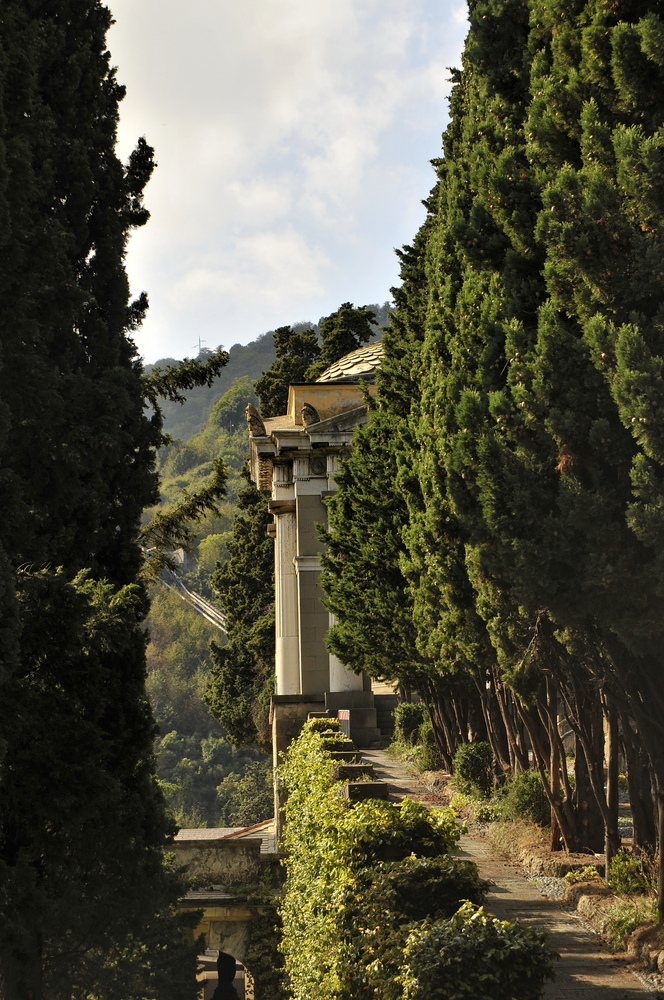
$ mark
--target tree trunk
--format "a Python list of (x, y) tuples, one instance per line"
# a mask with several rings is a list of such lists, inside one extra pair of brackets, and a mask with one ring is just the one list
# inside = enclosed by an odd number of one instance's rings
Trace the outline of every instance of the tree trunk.
[(546, 769), (549, 754), (543, 747), (540, 740), (541, 722), (538, 718), (534, 717), (533, 713), (524, 706), (519, 705), (520, 714), (531, 741), (535, 761), (545, 792), (559, 828), (564, 849), (568, 852), (576, 850), (576, 831), (571, 827), (559, 801), (555, 799), (552, 793), (547, 776)]
[(618, 784), (619, 732), (617, 712), (606, 698), (602, 698), (603, 708), (606, 721), (606, 748), (607, 774), (606, 795), (608, 818), (605, 829), (605, 852), (606, 876), (608, 880), (611, 862), (621, 843), (618, 825)]

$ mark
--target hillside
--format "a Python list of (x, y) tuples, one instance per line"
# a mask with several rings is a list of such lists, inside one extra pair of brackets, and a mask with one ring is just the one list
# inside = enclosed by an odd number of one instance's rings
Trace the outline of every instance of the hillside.
[[(229, 349), (229, 362), (215, 382), (211, 387), (197, 387), (189, 392), (186, 403), (181, 404), (164, 401), (162, 405), (165, 431), (177, 440), (186, 441), (203, 428), (207, 421), (213, 406), (232, 385), (237, 378), (246, 377), (253, 382), (271, 365), (275, 357), (272, 335), (272, 331), (262, 335), (248, 345), (236, 344)], [(178, 363), (177, 359), (167, 358), (158, 360), (155, 365), (146, 365), (146, 371), (150, 372), (156, 367), (164, 368)], [(205, 350), (201, 354), (213, 353)]]

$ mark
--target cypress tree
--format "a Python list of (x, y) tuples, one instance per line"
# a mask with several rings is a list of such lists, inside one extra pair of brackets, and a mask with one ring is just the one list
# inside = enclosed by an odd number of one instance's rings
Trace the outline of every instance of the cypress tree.
[[(549, 488), (556, 501), (553, 529), (562, 543), (557, 565), (563, 570), (554, 574), (546, 596), (559, 621), (591, 632), (602, 653), (602, 676), (617, 708), (626, 703), (655, 776), (660, 846), (664, 839), (664, 789), (662, 664), (661, 455), (657, 445), (662, 425), (657, 408), (662, 367), (661, 238), (664, 205), (661, 195), (661, 132), (664, 125), (662, 23), (656, 4), (627, 2), (614, 11), (591, 1), (581, 7), (561, 5), (565, 26), (561, 40), (550, 36), (550, 12), (534, 2), (533, 47), (538, 46), (531, 77), (533, 99), (528, 122), (532, 163), (544, 195), (535, 232), (544, 250), (547, 300), (540, 310), (537, 350), (530, 366), (536, 377), (526, 407), (536, 406), (549, 444)], [(553, 534), (536, 540), (550, 562)], [(664, 911), (664, 867), (660, 873), (660, 916)], [(561, 355), (566, 353), (565, 380), (560, 377)]]
[(340, 358), (370, 341), (374, 333), (375, 313), (366, 306), (355, 308), (350, 302), (342, 304), (337, 311), (320, 320), (320, 353), (317, 360), (310, 365), (305, 374), (304, 381), (315, 381), (322, 372)]
[(268, 494), (250, 483), (238, 496), (232, 536), (228, 544), (230, 559), (219, 565), (210, 580), (218, 603), (226, 618), (228, 637), (226, 646), (211, 642), (212, 670), (205, 698), (212, 713), (225, 728), (228, 738), (234, 745), (255, 744), (270, 750), (269, 708), (274, 682), (275, 632), (274, 603), (274, 556), (272, 539), (267, 536), (267, 526), (272, 519), (267, 507)]
[(112, 16), (98, 0), (6, 0), (1, 11), (0, 71), (0, 455), (2, 462), (3, 521), (0, 527), (0, 626), (3, 631), (2, 711), (0, 728), (5, 760), (0, 778), (0, 992), (6, 1000), (99, 996), (109, 1000), (195, 996), (193, 957), (172, 914), (180, 883), (165, 870), (162, 850), (171, 832), (153, 776), (152, 745), (154, 725), (144, 691), (144, 591), (134, 583), (143, 558), (137, 540), (141, 510), (158, 499), (153, 455), (161, 439), (159, 414), (146, 415), (147, 388), (131, 335), (148, 307), (145, 295), (131, 303), (123, 261), (130, 230), (148, 220), (141, 194), (153, 168), (152, 151), (142, 139), (124, 166), (114, 154), (118, 109), (124, 91), (115, 79), (104, 39)]
[[(429, 309), (422, 358), (422, 392), (417, 429), (418, 453), (412, 454), (423, 501), (419, 509), (413, 505), (407, 537), (415, 574), (415, 618), (420, 624), (420, 641), (445, 664), (462, 655), (480, 690), (489, 678), (511, 740), (512, 765), (524, 763), (514, 731), (514, 711), (528, 729), (542, 777), (549, 773), (554, 842), (560, 832), (569, 847), (578, 844), (578, 804), (583, 801), (589, 778), (579, 771), (576, 795), (569, 786), (557, 729), (553, 722), (559, 687), (568, 673), (569, 656), (548, 620), (548, 605), (534, 599), (532, 581), (524, 576), (514, 532), (540, 531), (550, 510), (539, 452), (543, 440), (523, 416), (524, 361), (537, 339), (537, 309), (545, 298), (544, 255), (535, 233), (542, 196), (527, 156), (524, 123), (530, 104), (530, 36), (528, 4), (511, 0), (499, 5), (474, 4), (461, 73), (457, 74), (451, 103), (452, 121), (445, 135), (436, 215), (427, 247)], [(505, 681), (516, 694), (516, 700), (506, 693)], [(542, 576), (541, 564), (531, 571)]]
[[(620, 714), (624, 733), (637, 731), (662, 789), (661, 711), (643, 713), (644, 704), (661, 706), (661, 548), (659, 544), (660, 472), (658, 403), (661, 366), (660, 228), (661, 24), (649, 4), (623, 4), (613, 10), (594, 3), (538, 4), (474, 5), (463, 71), (453, 105), (458, 113), (447, 135), (439, 224), (429, 244), (431, 309), (425, 341), (419, 477), (426, 504), (420, 531), (446, 507), (435, 499), (435, 487), (444, 469), (446, 499), (463, 527), (466, 569), (477, 595), (476, 603), (512, 684), (518, 688), (538, 663), (555, 682), (570, 702), (570, 718), (580, 718), (584, 691), (599, 690), (609, 723)], [(593, 772), (591, 734), (578, 728)], [(606, 801), (607, 854), (612, 848), (611, 811)], [(438, 557), (444, 581), (445, 556)]]
[(255, 391), (260, 399), (262, 416), (270, 417), (286, 413), (288, 400), (288, 388), (290, 384), (306, 381), (306, 373), (319, 356), (320, 348), (315, 328), (281, 327), (274, 332), (274, 344), (276, 352), (276, 358), (272, 365), (255, 383)]

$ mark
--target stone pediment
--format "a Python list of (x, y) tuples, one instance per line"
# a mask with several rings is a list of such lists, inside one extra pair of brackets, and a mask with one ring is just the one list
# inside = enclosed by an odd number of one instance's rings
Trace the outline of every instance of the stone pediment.
[(366, 407), (362, 405), (310, 425), (305, 429), (312, 445), (321, 445), (341, 435), (346, 436), (352, 434), (356, 426), (366, 421)]

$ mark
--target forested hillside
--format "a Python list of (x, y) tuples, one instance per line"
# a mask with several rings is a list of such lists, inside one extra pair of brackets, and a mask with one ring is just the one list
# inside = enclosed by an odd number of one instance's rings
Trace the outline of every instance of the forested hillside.
[[(156, 583), (151, 590), (151, 607), (146, 621), (150, 642), (147, 649), (147, 689), (159, 729), (156, 745), (158, 777), (175, 820), (180, 827), (220, 827), (248, 825), (270, 817), (273, 810), (271, 758), (253, 746), (235, 747), (228, 742), (224, 731), (204, 702), (211, 669), (210, 642), (225, 643), (226, 635), (196, 612), (175, 590)], [(221, 458), (227, 473), (225, 495), (217, 502), (217, 510), (200, 520), (191, 547), (177, 567), (178, 574), (193, 589), (210, 599), (214, 597), (210, 581), (218, 562), (227, 560), (232, 542), (238, 492), (247, 484), (241, 475), (247, 452), (247, 435), (244, 409), (248, 402), (257, 402), (249, 376), (238, 376), (228, 390), (216, 400), (205, 425), (187, 441), (176, 441), (164, 447), (159, 453), (161, 504), (146, 512), (146, 518), (176, 503), (182, 494), (194, 495), (209, 480), (215, 460)], [(194, 399), (195, 424), (201, 414)], [(181, 408), (186, 411), (190, 404), (189, 398)]]

